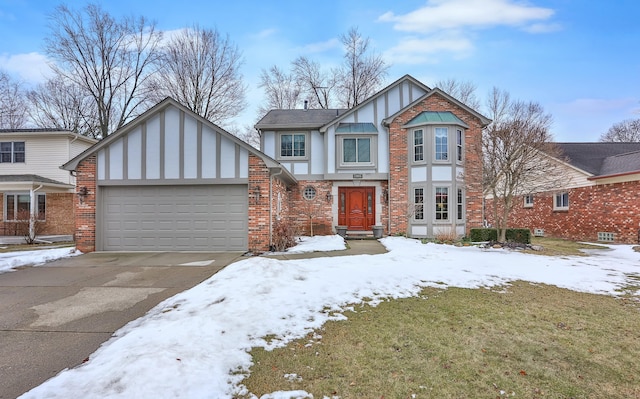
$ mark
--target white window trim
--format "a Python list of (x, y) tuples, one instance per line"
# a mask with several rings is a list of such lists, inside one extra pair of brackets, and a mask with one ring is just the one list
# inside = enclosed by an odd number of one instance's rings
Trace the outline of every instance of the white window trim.
[[(534, 198), (533, 194), (528, 194), (530, 195), (525, 195), (523, 198), (523, 207), (526, 208), (532, 208), (534, 205)], [(530, 199), (530, 201), (527, 200)], [(555, 202), (555, 197), (554, 200)]]
[[(377, 164), (377, 135), (341, 135), (337, 137), (336, 143), (337, 155), (337, 163), (339, 168), (348, 169), (348, 168), (355, 169), (364, 168), (368, 169), (375, 168)], [(361, 139), (366, 138), (370, 139), (370, 162), (343, 162), (344, 148), (344, 139)]]
[[(309, 146), (310, 136), (308, 132), (278, 132), (277, 137), (276, 143), (277, 149), (276, 147), (278, 157), (276, 158), (279, 160), (309, 160), (309, 153), (310, 149)], [(281, 154), (282, 148), (282, 136), (286, 135), (292, 136), (297, 135), (303, 135), (305, 138), (305, 156), (284, 156)]]
[[(569, 195), (568, 191), (562, 191), (564, 192), (559, 192), (553, 195), (553, 210), (556, 211), (564, 211), (569, 210), (570, 204), (569, 199)], [(567, 196), (567, 205), (565, 206), (557, 206), (557, 200), (559, 196), (563, 196), (566, 194)]]

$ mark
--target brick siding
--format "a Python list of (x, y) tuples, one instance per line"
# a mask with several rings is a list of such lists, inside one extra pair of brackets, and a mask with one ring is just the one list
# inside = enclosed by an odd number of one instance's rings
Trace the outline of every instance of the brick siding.
[[(515, 199), (515, 205), (509, 217), (509, 227), (529, 228), (532, 232), (536, 229), (543, 229), (545, 236), (593, 242), (598, 240), (598, 232), (609, 232), (615, 234), (615, 242), (633, 244), (640, 243), (640, 181), (598, 185), (567, 190), (569, 194), (569, 209), (565, 211), (553, 211), (554, 193), (534, 194), (534, 202), (532, 208), (524, 208), (522, 196)], [(491, 202), (487, 202), (488, 220), (492, 222), (491, 207)]]
[[(74, 219), (74, 210), (73, 193), (45, 193), (46, 197), (46, 211), (45, 222), (38, 222), (41, 224), (38, 229), (39, 235), (73, 235), (75, 230)], [(0, 235), (18, 235), (17, 222), (1, 220), (0, 223)], [(0, 211), (4, 216), (4, 193), (0, 193)], [(41, 191), (36, 193), (43, 193)]]
[(81, 161), (76, 168), (76, 193), (83, 187), (87, 188), (88, 195), (82, 198), (78, 195), (74, 195), (74, 202), (76, 211), (75, 220), (75, 240), (77, 249), (83, 253), (95, 251), (96, 241), (96, 162), (96, 156), (92, 155)]

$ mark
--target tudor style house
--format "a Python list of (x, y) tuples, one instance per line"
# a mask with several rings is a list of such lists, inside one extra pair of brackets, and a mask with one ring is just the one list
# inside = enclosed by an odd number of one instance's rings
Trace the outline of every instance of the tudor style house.
[(565, 158), (557, 161), (565, 171), (566, 178), (563, 185), (552, 191), (529, 194), (519, 199), (520, 205), (516, 205), (510, 215), (510, 225), (530, 229), (534, 235), (547, 236), (577, 240), (628, 243), (640, 243), (640, 143), (594, 142), (596, 143), (557, 143)]
[(354, 108), (347, 110), (272, 110), (255, 125), (261, 134), (261, 150), (256, 149), (168, 97), (128, 124), (62, 166), (77, 175), (77, 190), (84, 190), (86, 195), (76, 197), (76, 244), (81, 251), (106, 250), (206, 250), (265, 251), (273, 245), (275, 228), (281, 223), (293, 223), (301, 233), (331, 234), (341, 225), (348, 231), (368, 231), (375, 226), (385, 234), (401, 234), (417, 237), (429, 237), (440, 234), (464, 235), (470, 228), (482, 226), (482, 168), (480, 160), (481, 132), (489, 120), (437, 88), (433, 90), (407, 74)]
[(0, 204), (2, 208), (2, 219), (0, 223), (0, 235), (18, 235), (19, 220), (31, 214), (41, 222), (41, 234), (71, 235), (75, 232), (73, 199), (75, 187), (75, 177), (60, 168), (60, 166), (92, 145), (96, 140), (68, 131), (53, 129), (2, 129), (0, 133)]

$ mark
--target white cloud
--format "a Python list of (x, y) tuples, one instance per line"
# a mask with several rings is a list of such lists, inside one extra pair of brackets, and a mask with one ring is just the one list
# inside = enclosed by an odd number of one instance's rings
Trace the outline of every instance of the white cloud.
[(416, 64), (423, 63), (435, 63), (439, 61), (438, 54), (445, 53), (451, 53), (457, 58), (462, 58), (472, 53), (474, 47), (471, 41), (467, 38), (456, 35), (442, 35), (423, 38), (413, 37), (405, 38), (397, 45), (384, 53), (385, 59), (392, 63)]
[(393, 22), (396, 30), (419, 33), (427, 33), (442, 30), (465, 28), (485, 28), (504, 25), (509, 26), (524, 26), (533, 21), (547, 20), (553, 16), (554, 9), (530, 6), (508, 0), (429, 0), (425, 6), (404, 15), (396, 15), (390, 11), (380, 16), (378, 20), (384, 22)]
[(0, 55), (0, 69), (4, 70), (28, 84), (36, 84), (44, 82), (52, 72), (49, 66), (45, 55), (35, 52), (30, 53), (16, 54), (4, 54)]
[(634, 98), (616, 98), (612, 99), (590, 98), (580, 98), (567, 102), (558, 104), (557, 107), (563, 111), (568, 113), (590, 115), (614, 111), (628, 112), (631, 113), (634, 108), (637, 107), (638, 99)]
[(269, 37), (275, 34), (278, 30), (275, 28), (269, 28), (261, 31), (257, 33), (252, 35), (253, 38), (258, 39), (264, 39)]
[(341, 45), (340, 41), (336, 38), (333, 38), (323, 42), (311, 43), (303, 46), (302, 50), (306, 53), (320, 53), (340, 47)]

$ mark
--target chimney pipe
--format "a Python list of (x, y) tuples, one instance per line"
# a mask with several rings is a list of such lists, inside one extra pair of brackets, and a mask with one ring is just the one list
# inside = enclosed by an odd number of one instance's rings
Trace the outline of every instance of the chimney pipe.
[(304, 110), (306, 111), (308, 108), (308, 100), (304, 100)]

